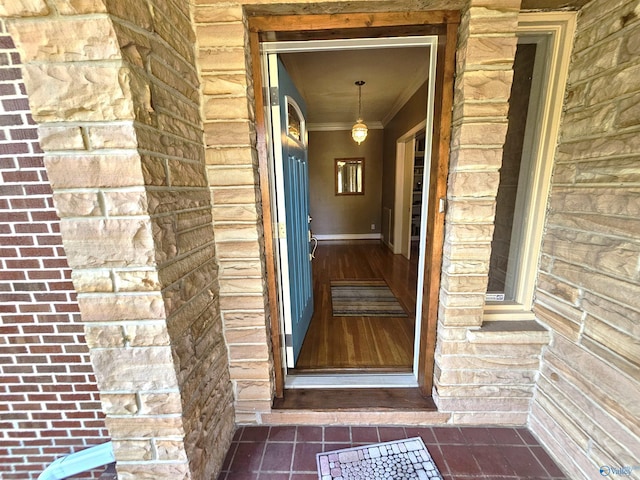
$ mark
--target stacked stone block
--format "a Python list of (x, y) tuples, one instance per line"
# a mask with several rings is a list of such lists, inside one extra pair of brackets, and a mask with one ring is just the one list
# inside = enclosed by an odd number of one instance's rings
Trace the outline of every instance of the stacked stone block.
[(453, 423), (525, 424), (535, 383), (542, 346), (549, 341), (547, 333), (534, 322), (506, 318), (498, 321), (485, 321), (484, 313), (499, 175), (505, 138), (516, 45), (516, 32), (520, 1), (505, 1), (471, 0), (463, 14), (459, 32), (456, 73), (447, 214), (435, 364), (434, 395), (440, 411), (451, 412)]
[(480, 326), (482, 322), (495, 206), (503, 146), (507, 128), (508, 101), (513, 73), (512, 69), (516, 43), (515, 34), (520, 1), (500, 2), (500, 7), (492, 7), (493, 2), (472, 0), (463, 15), (460, 27), (455, 86), (447, 219), (440, 316), (443, 326)]
[[(637, 400), (640, 396), (640, 349), (638, 344), (640, 317), (640, 233), (638, 191), (640, 140), (640, 58), (637, 54), (640, 43), (640, 2), (621, 0), (611, 2), (596, 0), (586, 5), (579, 14), (554, 174), (535, 305), (535, 313), (552, 331), (554, 339), (542, 358), (541, 371), (530, 419), (530, 426), (571, 478), (597, 478), (602, 466), (616, 468), (637, 466), (640, 452), (640, 412)], [(630, 478), (640, 478), (637, 468), (630, 472)]]
[[(213, 478), (229, 444), (234, 417), (240, 423), (259, 422), (270, 409), (273, 389), (260, 198), (249, 52), (243, 2), (197, 1), (191, 13), (184, 2), (169, 0), (114, 1), (32, 0), (0, 4), (0, 15), (12, 17), (12, 34), (25, 55), (27, 88), (36, 119), (64, 239), (110, 431), (114, 439), (121, 478)], [(635, 395), (637, 391), (637, 252), (634, 185), (637, 126), (636, 48), (638, 7), (637, 1), (617, 0), (612, 4), (595, 0), (585, 7), (575, 55), (537, 297), (536, 314), (553, 329), (553, 342), (546, 355), (530, 422), (533, 428), (577, 479), (600, 460), (626, 462), (637, 447)], [(456, 423), (523, 424), (527, 419), (542, 346), (550, 337), (534, 322), (486, 321), (483, 317), (496, 193), (505, 134), (519, 0), (469, 0), (464, 12), (459, 41), (446, 232), (434, 391), (442, 417)], [(269, 0), (254, 8), (263, 13), (307, 12), (317, 8), (302, 0), (281, 6)], [(367, 11), (407, 8), (405, 2), (363, 2), (350, 2), (350, 9)], [(341, 11), (344, 2), (323, 5), (323, 12)], [(455, 8), (451, 2), (429, 2), (429, 8)], [(625, 397), (621, 385), (630, 385), (632, 395)], [(584, 245), (581, 256), (570, 245)]]
[[(0, 314), (0, 474), (3, 479), (34, 479), (56, 458), (108, 440), (97, 387), (81, 322), (76, 296), (60, 234), (60, 221), (53, 206), (52, 193), (47, 178), (35, 123), (31, 116), (20, 69), (20, 55), (5, 29), (4, 22), (0, 22)], [(86, 474), (83, 478), (98, 478), (100, 470)]]
[(200, 2), (195, 8), (194, 15), (202, 80), (203, 107), (207, 170), (213, 205), (213, 218), (220, 269), (220, 299), (226, 339), (229, 350), (230, 374), (234, 389), (236, 420), (242, 424), (260, 421), (260, 413), (269, 412), (273, 395), (272, 369), (268, 333), (267, 297), (265, 281), (266, 273), (260, 205), (260, 197), (254, 127), (253, 98), (248, 40), (242, 6), (215, 2)]
[(25, 53), (26, 82), (45, 153), (45, 162), (62, 221), (61, 228), (71, 267), (109, 429), (113, 439), (119, 478), (211, 478), (219, 469), (234, 430), (232, 396), (219, 307), (218, 267), (215, 254), (210, 197), (204, 165), (203, 134), (194, 47), (195, 40), (188, 3), (167, 1), (146, 1), (133, 4), (119, 2), (25, 3), (9, 14), (25, 17), (11, 22), (12, 33)]
[(172, 361), (176, 372), (182, 406), (182, 420), (185, 433), (184, 447), (173, 441), (163, 445), (160, 460), (188, 457), (190, 473), (194, 478), (207, 478), (215, 474), (220, 467), (234, 428), (232, 394), (229, 381), (227, 350), (223, 337), (219, 303), (218, 266), (214, 241), (211, 204), (204, 163), (203, 132), (200, 109), (199, 81), (195, 65), (195, 34), (192, 27), (189, 6), (183, 2), (148, 2), (138, 13), (139, 19), (136, 26), (131, 24), (128, 10), (120, 13), (114, 23), (125, 58), (136, 73), (138, 90), (134, 97), (139, 125), (136, 130), (155, 250), (159, 281), (165, 309), (167, 334), (171, 344)]

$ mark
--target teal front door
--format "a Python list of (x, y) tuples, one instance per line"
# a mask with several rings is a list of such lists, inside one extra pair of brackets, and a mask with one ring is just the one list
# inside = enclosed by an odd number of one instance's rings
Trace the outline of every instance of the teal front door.
[(271, 55), (269, 60), (274, 141), (274, 152), (277, 199), (279, 250), (280, 254), (281, 286), (285, 323), (285, 344), (287, 348), (287, 365), (291, 368), (295, 366), (313, 313), (313, 292), (310, 241), (309, 189), (306, 122), (306, 109), (305, 104), (281, 61), (275, 55)]

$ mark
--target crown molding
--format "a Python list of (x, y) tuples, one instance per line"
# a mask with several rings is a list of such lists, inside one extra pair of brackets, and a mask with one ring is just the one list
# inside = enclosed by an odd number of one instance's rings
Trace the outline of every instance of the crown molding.
[(420, 88), (427, 80), (426, 76), (425, 78), (415, 78), (412, 84), (406, 89), (403, 91), (401, 96), (399, 96), (389, 111), (382, 120), (381, 124), (382, 123), (385, 127), (404, 106)]

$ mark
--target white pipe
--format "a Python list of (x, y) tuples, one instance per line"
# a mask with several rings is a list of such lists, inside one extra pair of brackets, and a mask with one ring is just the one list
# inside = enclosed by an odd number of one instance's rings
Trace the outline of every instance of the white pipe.
[(38, 480), (61, 480), (79, 473), (97, 468), (115, 462), (115, 459), (113, 451), (112, 442), (103, 443), (68, 455), (57, 459), (51, 464), (38, 476)]

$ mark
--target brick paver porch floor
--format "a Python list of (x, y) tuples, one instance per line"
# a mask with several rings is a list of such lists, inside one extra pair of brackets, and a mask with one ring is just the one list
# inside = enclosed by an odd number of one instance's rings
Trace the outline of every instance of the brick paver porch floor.
[(317, 479), (316, 466), (316, 453), (357, 446), (420, 436), (423, 440), (445, 480), (515, 479), (560, 480), (566, 477), (526, 428), (468, 427), (363, 427), (333, 426), (329, 427), (311, 426), (248, 426), (238, 428), (218, 480), (290, 480)]

